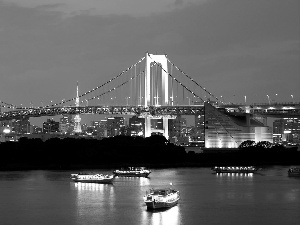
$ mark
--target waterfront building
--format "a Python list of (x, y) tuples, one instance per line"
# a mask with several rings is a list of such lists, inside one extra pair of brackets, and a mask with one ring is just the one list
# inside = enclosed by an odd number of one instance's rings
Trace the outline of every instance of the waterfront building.
[(22, 117), (22, 118), (14, 120), (12, 124), (13, 129), (15, 132), (15, 133), (19, 134), (23, 134), (30, 133), (30, 124), (29, 117)]
[(101, 137), (107, 137), (107, 119), (104, 119), (100, 120), (99, 128), (97, 137), (98, 136)]
[(122, 117), (109, 117), (111, 118), (107, 118), (107, 137), (111, 137), (122, 134), (121, 133), (121, 127), (122, 129), (125, 125), (124, 118)]
[(187, 130), (186, 131), (187, 125), (187, 123), (186, 118), (180, 117), (182, 116), (178, 116), (174, 119), (169, 119), (168, 122), (169, 125), (168, 128), (170, 140), (173, 143), (177, 143), (183, 145), (187, 145), (188, 143)]
[(32, 132), (29, 133), (35, 134), (39, 134), (43, 133), (43, 129), (42, 128), (35, 125), (32, 125), (31, 128)]
[(140, 118), (136, 116), (132, 116), (134, 117), (129, 118), (129, 124), (130, 136), (145, 136), (145, 118)]
[(52, 119), (47, 119), (47, 121), (43, 123), (43, 133), (58, 133), (59, 131), (59, 122), (57, 122)]
[(273, 142), (272, 137), (272, 129), (260, 122), (252, 118), (250, 114), (240, 115), (229, 114), (216, 108), (209, 103), (205, 103), (205, 148), (236, 148), (244, 141), (248, 140), (252, 140), (256, 142), (264, 141)]
[(273, 124), (273, 132), (274, 142), (280, 143), (283, 142), (296, 144), (300, 144), (300, 118), (282, 118), (284, 119), (279, 119), (274, 121)]
[(199, 143), (197, 144), (200, 146), (204, 146), (205, 138), (205, 125), (204, 127), (205, 119), (204, 114), (200, 114), (202, 115), (195, 115), (195, 127), (194, 131), (191, 136), (193, 142)]
[(61, 133), (64, 134), (70, 134), (72, 131), (72, 129), (74, 125), (72, 123), (72, 115), (66, 114), (67, 115), (62, 115), (62, 118), (60, 118), (60, 125), (59, 123), (60, 128), (59, 128)]

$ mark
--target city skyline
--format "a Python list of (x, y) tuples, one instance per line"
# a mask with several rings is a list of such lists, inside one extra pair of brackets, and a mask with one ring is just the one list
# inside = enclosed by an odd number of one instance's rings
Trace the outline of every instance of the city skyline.
[[(267, 103), (270, 99), (274, 101), (300, 101), (299, 77), (299, 44), (300, 24), (299, 1), (264, 1), (219, 0), (153, 1), (149, 2), (132, 0), (128, 2), (126, 7), (113, 7), (112, 2), (79, 1), (47, 0), (40, 1), (32, 0), (1, 0), (0, 5), (0, 18), (2, 22), (0, 26), (1, 43), (0, 62), (0, 100), (17, 105), (40, 106), (75, 97), (75, 82), (79, 81), (81, 94), (112, 78), (144, 56), (144, 52), (167, 54), (169, 58), (199, 83), (226, 102), (263, 102)], [(124, 6), (124, 2), (115, 0), (114, 3)]]

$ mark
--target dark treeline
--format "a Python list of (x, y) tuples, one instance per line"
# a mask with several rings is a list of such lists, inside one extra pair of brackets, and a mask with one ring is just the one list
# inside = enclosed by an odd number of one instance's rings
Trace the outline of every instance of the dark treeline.
[(5, 142), (0, 144), (0, 170), (46, 169), (83, 169), (112, 168), (124, 166), (147, 166), (153, 168), (168, 167), (191, 166), (239, 165), (279, 165), (300, 164), (300, 154), (296, 148), (292, 149), (287, 149), (283, 147), (270, 148), (256, 147), (255, 149), (250, 147), (245, 147), (236, 152), (222, 153), (208, 153), (196, 154), (193, 152), (186, 153), (184, 148), (170, 143), (162, 136), (152, 136), (147, 138), (122, 136), (115, 136), (117, 137), (107, 138), (102, 140), (78, 138), (67, 138), (63, 139), (55, 138), (50, 139), (44, 142), (39, 139), (32, 139), (22, 138), (17, 142)]

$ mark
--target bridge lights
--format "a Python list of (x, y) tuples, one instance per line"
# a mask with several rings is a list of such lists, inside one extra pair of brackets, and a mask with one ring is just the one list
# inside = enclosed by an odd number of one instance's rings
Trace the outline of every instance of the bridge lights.
[(270, 98), (268, 94), (267, 96), (269, 105), (270, 105)]
[(187, 97), (189, 100), (189, 106), (190, 104), (190, 99), (191, 98)]
[(128, 106), (128, 99), (130, 99), (130, 97), (125, 97), (126, 101), (126, 105)]

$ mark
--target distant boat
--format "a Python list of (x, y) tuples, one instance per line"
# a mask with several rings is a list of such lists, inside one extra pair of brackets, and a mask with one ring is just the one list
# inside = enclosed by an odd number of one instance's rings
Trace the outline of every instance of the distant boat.
[(151, 189), (148, 191), (147, 191), (145, 196), (144, 197), (144, 201), (146, 204), (148, 210), (160, 209), (169, 208), (173, 207), (173, 206), (177, 205), (178, 202), (180, 198), (180, 192), (170, 188), (165, 188), (163, 189)]
[(300, 176), (300, 168), (298, 167), (293, 167), (289, 168), (288, 172), (288, 176), (293, 177), (295, 176), (296, 177)]
[(144, 167), (128, 167), (119, 169), (113, 171), (113, 173), (115, 176), (132, 177), (148, 177), (151, 172), (151, 170), (147, 169)]
[(259, 169), (259, 168), (252, 166), (215, 166), (212, 170), (217, 173), (254, 173), (258, 171)]
[(97, 183), (108, 184), (112, 184), (114, 179), (114, 176), (112, 175), (94, 174), (88, 173), (79, 173), (77, 174), (71, 174), (71, 178), (74, 182), (91, 183)]

